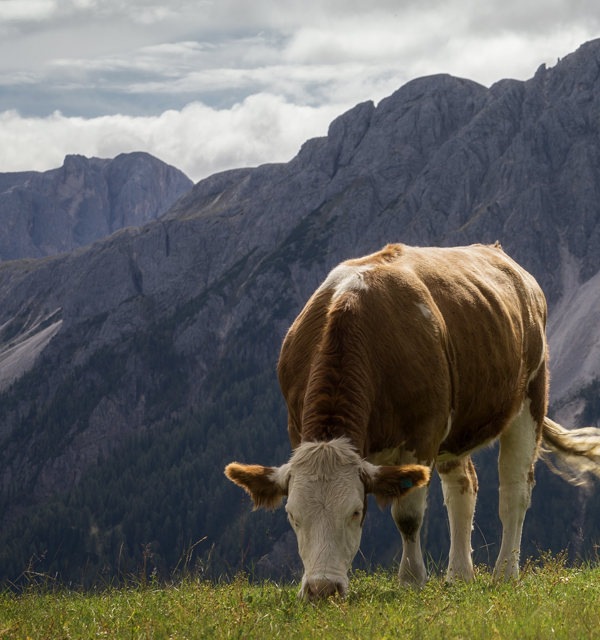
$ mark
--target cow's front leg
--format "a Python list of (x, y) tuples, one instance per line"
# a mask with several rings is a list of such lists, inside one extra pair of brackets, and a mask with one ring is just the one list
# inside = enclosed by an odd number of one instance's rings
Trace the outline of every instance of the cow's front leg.
[(451, 582), (458, 578), (470, 582), (474, 577), (474, 572), (471, 554), (471, 534), (473, 526), (473, 519), (478, 485), (476, 473), (470, 456), (461, 459), (438, 464), (437, 469), (441, 479), (445, 505), (447, 509), (450, 526), (451, 542), (447, 577), (447, 581)]
[(401, 586), (422, 588), (427, 583), (427, 574), (422, 554), (420, 540), (420, 534), (426, 503), (428, 485), (415, 489), (399, 502), (395, 502), (392, 506), (392, 515), (402, 537), (403, 543), (403, 549), (402, 558), (399, 570), (399, 579)]

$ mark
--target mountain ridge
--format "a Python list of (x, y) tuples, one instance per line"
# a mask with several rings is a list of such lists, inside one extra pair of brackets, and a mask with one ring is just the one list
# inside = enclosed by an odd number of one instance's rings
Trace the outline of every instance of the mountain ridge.
[[(565, 300), (589, 299), (592, 312), (600, 296), (584, 287), (600, 272), (600, 136), (600, 41), (592, 41), (548, 70), (542, 65), (530, 81), (503, 80), (489, 88), (444, 74), (413, 80), (379, 103), (363, 102), (332, 122), (327, 136), (307, 141), (291, 162), (222, 172), (197, 183), (158, 220), (123, 230), (78, 251), (36, 261), (24, 260), (0, 264), (0, 294), (7, 304), (0, 311), (0, 353), (38, 335), (32, 327), (61, 323), (42, 350), (34, 353), (18, 379), (4, 385), (0, 406), (0, 484), (6, 507), (3, 529), (7, 531), (29, 507), (62, 491), (74, 491), (100, 455), (108, 462), (132, 437), (198, 429), (202, 451), (219, 450), (209, 459), (210, 485), (219, 496), (234, 496), (216, 478), (227, 458), (248, 461), (254, 450), (222, 404), (229, 388), (245, 389), (264, 379), (265, 388), (239, 408), (239, 422), (258, 434), (265, 419), (270, 426), (261, 454), (280, 457), (263, 463), (283, 462), (288, 446), (284, 423), (276, 427), (269, 416), (281, 413), (273, 372), (281, 341), (287, 328), (329, 270), (344, 259), (369, 253), (389, 242), (443, 246), (500, 241), (506, 252), (537, 278), (547, 295), (550, 310), (551, 370), (561, 395), (552, 396), (556, 405), (582, 402), (578, 394), (600, 374), (600, 355), (585, 341), (572, 341), (572, 335), (595, 335), (598, 324), (589, 314), (574, 315), (565, 326), (554, 314), (569, 309)], [(189, 526), (200, 534), (210, 520), (216, 541), (235, 518), (217, 509)], [(129, 549), (144, 541), (132, 523)], [(584, 377), (573, 378), (573, 362), (580, 361)], [(223, 443), (211, 425), (219, 425), (230, 441)]]
[(43, 172), (0, 173), (0, 259), (5, 261), (23, 258), (38, 258), (73, 250), (89, 244), (123, 227), (138, 226), (163, 214), (175, 200), (189, 190), (193, 184), (182, 172), (143, 152), (119, 154), (115, 159), (88, 158), (80, 155), (67, 155), (61, 167)]

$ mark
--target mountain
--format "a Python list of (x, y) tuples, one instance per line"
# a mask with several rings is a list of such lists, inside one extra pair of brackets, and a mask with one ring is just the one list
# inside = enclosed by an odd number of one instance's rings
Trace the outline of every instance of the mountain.
[[(69, 254), (0, 263), (0, 443), (1, 530), (0, 573), (15, 577), (30, 557), (37, 557), (43, 568), (81, 574), (81, 567), (116, 574), (122, 561), (140, 565), (150, 555), (163, 571), (175, 565), (190, 543), (204, 540), (193, 552), (197, 569), (217, 573), (240, 565), (240, 542), (247, 561), (274, 551), (281, 558), (292, 553), (283, 514), (247, 513), (249, 505), (221, 472), (229, 461), (281, 464), (289, 454), (285, 409), (274, 374), (278, 352), (287, 328), (330, 269), (344, 259), (375, 251), (388, 242), (444, 246), (501, 241), (504, 250), (537, 278), (549, 299), (553, 412), (567, 423), (600, 418), (597, 396), (600, 274), (600, 40), (589, 42), (548, 70), (542, 65), (529, 81), (504, 80), (488, 87), (442, 74), (413, 80), (377, 105), (362, 103), (333, 121), (326, 137), (309, 140), (290, 163), (227, 171), (200, 181), (156, 221), (123, 230)], [(540, 549), (585, 551), (587, 542), (600, 534), (598, 497), (570, 487), (541, 468), (524, 534), (524, 554)], [(477, 457), (481, 488), (474, 545), (482, 562), (498, 538), (496, 461), (486, 452)], [(376, 561), (391, 561), (400, 543), (388, 513), (383, 519), (369, 513), (362, 550)], [(424, 535), (434, 558), (442, 558), (448, 537), (438, 488), (432, 494)]]
[(0, 259), (5, 261), (26, 258), (38, 258), (70, 251), (92, 243), (124, 227), (137, 226), (159, 217), (182, 195), (194, 185), (181, 171), (145, 153), (138, 152), (120, 155), (111, 160), (72, 155), (67, 156), (62, 167), (44, 172), (0, 173)]

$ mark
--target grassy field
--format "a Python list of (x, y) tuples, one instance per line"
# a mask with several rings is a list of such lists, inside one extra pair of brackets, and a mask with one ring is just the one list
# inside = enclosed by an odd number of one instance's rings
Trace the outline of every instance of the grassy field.
[(563, 559), (547, 558), (536, 564), (526, 563), (518, 583), (495, 585), (486, 569), (480, 568), (474, 583), (447, 585), (440, 576), (432, 578), (425, 589), (419, 592), (398, 588), (394, 572), (382, 570), (370, 574), (356, 573), (351, 581), (349, 597), (344, 601), (332, 598), (316, 605), (297, 601), (297, 585), (278, 585), (272, 582), (251, 585), (243, 576), (230, 583), (214, 584), (190, 577), (165, 585), (150, 583), (99, 589), (84, 593), (44, 583), (29, 586), (17, 594), (5, 590), (0, 595), (0, 639), (104, 638), (301, 638), (600, 638), (600, 565), (566, 567)]

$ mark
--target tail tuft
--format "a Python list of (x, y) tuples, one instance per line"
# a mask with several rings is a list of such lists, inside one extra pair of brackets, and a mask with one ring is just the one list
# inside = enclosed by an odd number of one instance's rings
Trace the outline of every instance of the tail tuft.
[[(600, 478), (600, 429), (591, 427), (568, 430), (546, 417), (543, 426), (543, 441), (540, 451), (540, 455), (552, 471), (575, 486), (589, 485), (590, 473)], [(555, 460), (551, 460), (549, 454), (553, 454)]]

